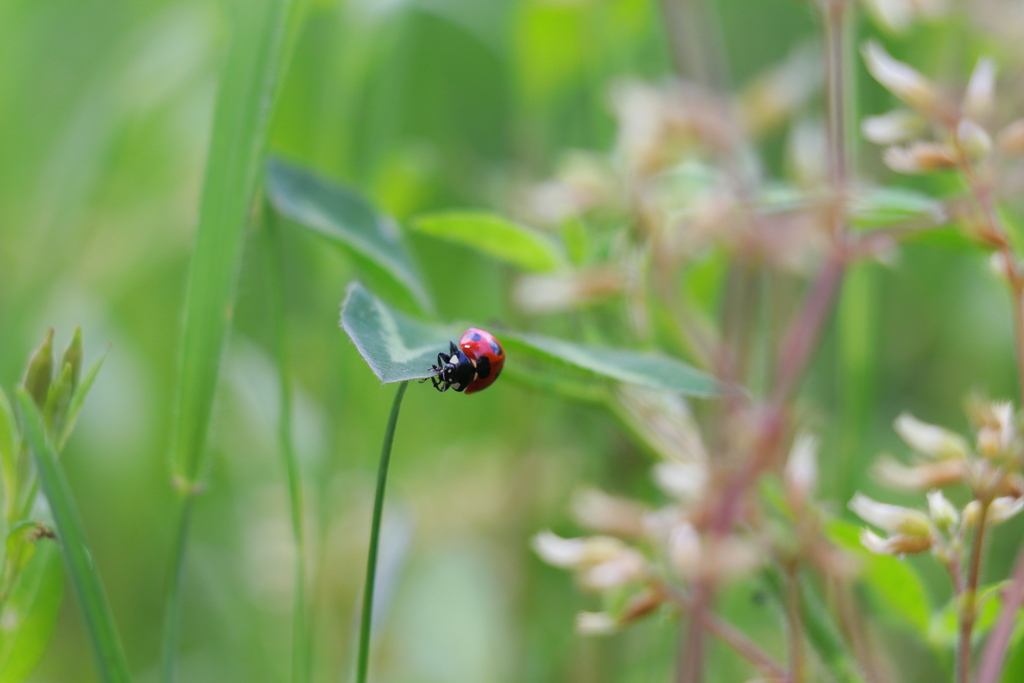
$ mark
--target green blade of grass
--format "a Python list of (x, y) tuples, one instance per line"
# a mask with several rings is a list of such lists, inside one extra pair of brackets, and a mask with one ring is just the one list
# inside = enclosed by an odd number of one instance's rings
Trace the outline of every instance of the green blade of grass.
[(394, 435), (403, 398), (409, 382), (404, 380), (398, 386), (387, 425), (382, 448), (378, 474), (373, 513), (361, 618), (357, 670), (357, 683), (365, 683), (367, 679), (369, 660), (374, 591), (375, 587), (380, 531), (387, 477)]
[(184, 499), (180, 507), (176, 541), (172, 550), (170, 582), (165, 617), (163, 681), (173, 682), (179, 630), (182, 571), (193, 498), (205, 468), (205, 446), (223, 347), (229, 326), (246, 225), (261, 176), (269, 121), (280, 79), (286, 67), (294, 31), (305, 3), (301, 0), (239, 0), (232, 5), (233, 30), (227, 56), (220, 79), (193, 257), (187, 287), (171, 452), (173, 474)]
[(18, 389), (17, 396), (24, 417), (26, 437), (31, 449), (43, 488), (52, 513), (66, 566), (80, 604), (102, 679), (110, 683), (126, 683), (131, 680), (127, 661), (100, 578), (85, 540), (84, 530), (68, 483), (57, 461), (57, 455), (46, 435), (42, 416), (28, 393), (23, 389)]
[(293, 446), (292, 417), (292, 389), (289, 374), (287, 332), (286, 278), (283, 245), (279, 228), (269, 210), (265, 212), (267, 219), (267, 229), (270, 245), (270, 309), (274, 337), (273, 344), (278, 372), (279, 404), (278, 438), (279, 448), (287, 479), (293, 539), (295, 550), (292, 644), (292, 682), (297, 683), (309, 680), (310, 646), (307, 635), (306, 580), (306, 551), (304, 520), (304, 500), (300, 465)]

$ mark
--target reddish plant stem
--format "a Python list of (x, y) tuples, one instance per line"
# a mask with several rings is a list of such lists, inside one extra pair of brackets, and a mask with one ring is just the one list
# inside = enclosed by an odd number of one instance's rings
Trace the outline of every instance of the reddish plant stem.
[(741, 631), (708, 610), (701, 610), (698, 618), (696, 608), (700, 598), (696, 595), (688, 595), (674, 586), (662, 585), (659, 587), (680, 606), (691, 614), (691, 622), (698, 621), (708, 633), (712, 634), (739, 654), (753, 666), (767, 676), (769, 680), (779, 683), (793, 683), (785, 668)]
[(989, 509), (988, 500), (982, 500), (981, 510), (972, 542), (967, 581), (960, 599), (960, 623), (956, 662), (957, 662), (957, 683), (969, 683), (971, 663), (971, 642), (973, 631), (977, 618), (977, 591), (979, 583), (987, 514)]
[(1024, 604), (1024, 546), (1018, 552), (1010, 584), (1004, 592), (1002, 608), (983, 651), (977, 679), (977, 683), (997, 683), (1001, 677), (1010, 639), (1016, 625), (1018, 612)]

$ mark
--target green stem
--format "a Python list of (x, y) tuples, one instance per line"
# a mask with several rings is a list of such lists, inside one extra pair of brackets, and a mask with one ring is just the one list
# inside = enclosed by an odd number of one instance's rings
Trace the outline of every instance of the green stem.
[(376, 488), (369, 546), (365, 587), (363, 600), (358, 657), (357, 683), (366, 683), (369, 661), (372, 615), (380, 530), (387, 476), (395, 430), (402, 401), (409, 382), (404, 380), (399, 385), (395, 396), (383, 441)]
[(193, 508), (196, 492), (191, 489), (184, 489), (179, 509), (178, 522), (171, 555), (169, 581), (165, 606), (162, 651), (162, 683), (174, 683), (180, 632), (181, 612), (181, 599), (183, 584), (185, 558)]
[(292, 530), (295, 547), (293, 624), (292, 637), (292, 683), (302, 683), (309, 680), (309, 668), (310, 654), (307, 633), (306, 598), (306, 550), (304, 520), (304, 500), (300, 466), (293, 447), (292, 430), (292, 389), (288, 371), (287, 355), (286, 282), (283, 247), (280, 231), (268, 207), (266, 223), (272, 252), (270, 268), (272, 280), (270, 298), (271, 315), (273, 319), (274, 338), (273, 342), (278, 371), (280, 410), (278, 429), (279, 447), (287, 478)]

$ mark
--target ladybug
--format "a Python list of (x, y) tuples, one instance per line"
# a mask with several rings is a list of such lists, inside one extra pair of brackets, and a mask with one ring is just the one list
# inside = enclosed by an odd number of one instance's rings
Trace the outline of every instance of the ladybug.
[(456, 391), (471, 394), (482, 390), (493, 384), (502, 371), (505, 359), (504, 350), (496, 338), (490, 333), (484, 330), (471, 327), (464, 332), (457, 347), (454, 342), (450, 342), (450, 354), (438, 353), (438, 364), (430, 368), (434, 375), (425, 379), (430, 379), (437, 390), (443, 392), (450, 388)]

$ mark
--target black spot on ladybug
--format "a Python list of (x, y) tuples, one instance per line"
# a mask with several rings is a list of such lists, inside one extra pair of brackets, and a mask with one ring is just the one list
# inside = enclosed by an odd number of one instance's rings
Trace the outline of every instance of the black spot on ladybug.
[(489, 358), (486, 355), (477, 361), (476, 370), (476, 375), (480, 378), (486, 378), (490, 375), (491, 367)]
[(473, 341), (480, 341), (483, 337), (478, 333), (475, 332), (470, 335), (470, 339)]
[(503, 352), (501, 347), (496, 340), (491, 339), (489, 343), (492, 351), (495, 355), (501, 356)]

